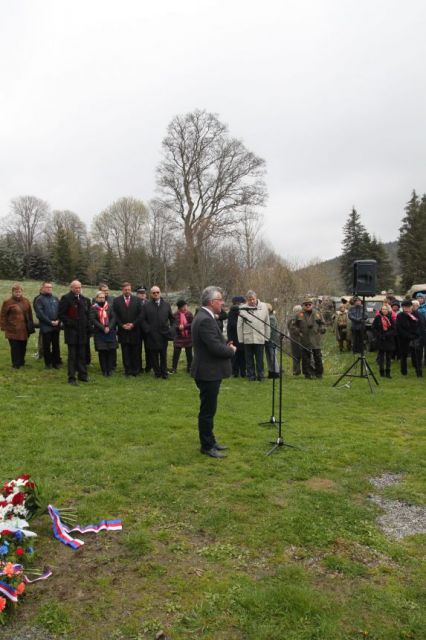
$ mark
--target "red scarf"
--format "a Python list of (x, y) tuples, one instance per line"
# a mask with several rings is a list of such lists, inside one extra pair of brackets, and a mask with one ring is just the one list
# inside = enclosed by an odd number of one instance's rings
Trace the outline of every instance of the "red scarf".
[(187, 319), (185, 313), (179, 311), (179, 325), (183, 325), (184, 328), (181, 330), (181, 334), (184, 338), (189, 336), (189, 332), (186, 328), (187, 323), (188, 325)]
[(108, 314), (107, 312), (109, 307), (107, 302), (104, 303), (106, 304), (102, 307), (100, 307), (96, 302), (95, 305), (97, 312), (99, 322), (105, 327), (109, 324), (108, 318)]
[(384, 332), (388, 331), (391, 327), (391, 321), (388, 316), (385, 316), (381, 314), (380, 313), (382, 326)]

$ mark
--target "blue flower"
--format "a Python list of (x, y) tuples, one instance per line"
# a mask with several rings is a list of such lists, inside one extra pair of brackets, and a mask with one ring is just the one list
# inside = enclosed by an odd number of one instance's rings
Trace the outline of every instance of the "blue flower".
[(26, 552), (29, 553), (34, 553), (34, 548), (30, 546), (26, 548)]
[(15, 533), (15, 538), (19, 541), (23, 539), (24, 535), (22, 531), (21, 530), (17, 530)]
[(5, 543), (0, 546), (0, 555), (7, 555), (8, 551), (9, 551), (8, 547), (9, 546)]

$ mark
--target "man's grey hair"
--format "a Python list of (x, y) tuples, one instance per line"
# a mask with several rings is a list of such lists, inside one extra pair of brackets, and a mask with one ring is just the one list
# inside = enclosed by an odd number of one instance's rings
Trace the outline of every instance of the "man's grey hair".
[(207, 286), (203, 291), (201, 295), (201, 305), (204, 306), (208, 306), (208, 304), (215, 296), (218, 292), (221, 296), (223, 293), (222, 289), (216, 286)]
[(246, 298), (251, 297), (253, 297), (257, 299), (257, 295), (255, 291), (251, 290), (249, 290), (246, 295)]

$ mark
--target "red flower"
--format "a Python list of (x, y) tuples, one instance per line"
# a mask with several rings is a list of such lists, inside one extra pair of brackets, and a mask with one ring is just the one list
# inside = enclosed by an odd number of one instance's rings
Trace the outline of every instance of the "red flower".
[(7, 504), (7, 501), (3, 500), (5, 501), (0, 501), (0, 507), (4, 507), (7, 506), (8, 502)]
[(25, 499), (25, 494), (21, 492), (15, 494), (12, 499), (12, 504), (15, 505), (20, 505), (24, 503)]
[(23, 474), (21, 475), (16, 479), (20, 480), (18, 479), (24, 480), (24, 481), (29, 479), (30, 477), (30, 475), (28, 474)]
[(7, 529), (3, 529), (1, 532), (1, 535), (5, 536), (8, 535), (12, 535), (12, 532), (11, 531)]
[(17, 547), (15, 551), (15, 552), (17, 556), (21, 556), (24, 555), (24, 549), (21, 547)]

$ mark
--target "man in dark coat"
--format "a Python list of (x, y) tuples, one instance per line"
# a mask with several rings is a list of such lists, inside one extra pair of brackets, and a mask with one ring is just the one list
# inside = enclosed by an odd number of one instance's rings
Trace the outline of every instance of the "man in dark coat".
[[(407, 375), (407, 359), (410, 353), (410, 349), (419, 339), (419, 321), (412, 311), (412, 301), (406, 299), (401, 302), (402, 312), (397, 315), (396, 324), (397, 333), (399, 338), (400, 354), (400, 369), (403, 376)], [(413, 359), (417, 377), (422, 377), (422, 363), (415, 359)]]
[(86, 358), (86, 348), (90, 331), (90, 299), (81, 294), (81, 284), (77, 279), (70, 283), (70, 292), (62, 297), (59, 303), (58, 316), (64, 327), (64, 335), (68, 350), (68, 383), (76, 385), (76, 373), (78, 373), (78, 379), (82, 382), (88, 382)]
[(41, 289), (41, 293), (35, 298), (34, 305), (35, 312), (39, 321), (40, 330), (40, 334), (42, 338), (43, 354), (46, 369), (59, 368), (60, 362), (59, 329), (60, 322), (58, 317), (59, 299), (53, 295), (53, 286), (51, 282), (44, 282)]
[(236, 352), (232, 360), (232, 369), (233, 377), (237, 378), (239, 376), (246, 378), (246, 365), (244, 348), (244, 344), (238, 341), (238, 333), (237, 329), (240, 305), (246, 303), (246, 298), (243, 296), (234, 296), (232, 299), (232, 305), (229, 311), (227, 325), (227, 335), (228, 341), (232, 342), (236, 347)]
[(218, 395), (222, 379), (231, 376), (232, 371), (231, 360), (236, 351), (236, 347), (230, 341), (227, 345), (215, 318), (220, 312), (224, 303), (221, 289), (211, 286), (202, 291), (201, 306), (192, 323), (192, 335), (194, 356), (191, 368), (191, 373), (200, 392), (200, 407), (198, 419), (198, 424), (201, 452), (211, 457), (218, 458), (224, 457), (222, 450), (227, 449), (216, 441), (213, 431), (214, 427), (214, 417), (216, 412)]
[(113, 310), (118, 330), (118, 339), (121, 346), (123, 367), (125, 376), (137, 376), (139, 372), (138, 347), (139, 343), (139, 329), (141, 306), (139, 299), (135, 296), (131, 295), (131, 284), (125, 281), (122, 285), (122, 295), (115, 297), (113, 304)]
[(155, 285), (150, 290), (151, 298), (142, 308), (141, 321), (142, 329), (146, 339), (147, 355), (147, 359), (152, 367), (156, 378), (168, 379), (167, 362), (167, 352), (168, 340), (173, 337), (172, 332), (174, 328), (175, 320), (170, 304), (161, 297), (161, 291), (159, 286)]

